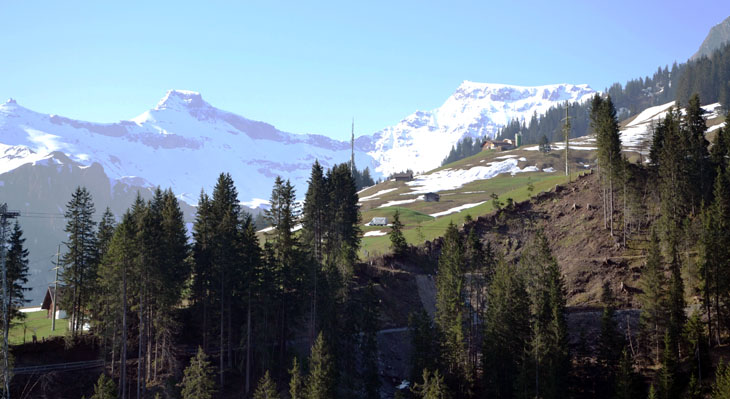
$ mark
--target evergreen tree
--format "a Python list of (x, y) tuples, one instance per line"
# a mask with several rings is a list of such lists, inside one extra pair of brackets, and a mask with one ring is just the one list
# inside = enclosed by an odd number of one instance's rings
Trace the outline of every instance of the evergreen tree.
[(710, 164), (710, 159), (708, 149), (709, 143), (705, 137), (707, 129), (705, 115), (706, 111), (702, 108), (699, 95), (695, 93), (690, 98), (686, 108), (683, 122), (687, 144), (687, 148), (688, 156), (686, 161), (689, 177), (689, 181), (692, 187), (690, 191), (691, 195), (692, 207), (698, 209), (702, 202), (707, 202), (710, 198), (712, 188), (713, 176), (713, 170)]
[(701, 385), (694, 373), (691, 374), (689, 383), (687, 388), (687, 392), (685, 396), (686, 399), (701, 399), (702, 397)]
[(613, 237), (614, 189), (618, 187), (621, 176), (621, 144), (619, 126), (615, 108), (610, 95), (604, 99), (597, 93), (591, 102), (591, 127), (595, 133), (598, 150), (598, 163), (603, 191), (605, 223)]
[(673, 339), (669, 331), (666, 331), (664, 338), (664, 350), (662, 356), (661, 368), (659, 372), (660, 396), (664, 399), (673, 399), (678, 397), (678, 389), (676, 379), (678, 371), (676, 347), (677, 343)]
[(316, 259), (321, 263), (322, 259), (323, 245), (327, 226), (329, 194), (323, 169), (317, 160), (313, 165), (304, 202), (302, 216), (303, 236), (303, 243), (311, 249)]
[(454, 224), (450, 223), (445, 233), (439, 261), (439, 267), (436, 282), (436, 310), (435, 321), (438, 328), (440, 337), (446, 377), (449, 384), (453, 389), (461, 394), (466, 394), (470, 388), (470, 372), (464, 340), (465, 340), (464, 327), (463, 278), (465, 261), (463, 244), (459, 232)]
[(686, 321), (685, 308), (686, 304), (684, 298), (684, 288), (679, 257), (676, 247), (670, 247), (671, 259), (670, 268), (671, 276), (669, 292), (669, 308), (668, 333), (670, 336), (670, 340), (673, 345), (671, 349), (677, 357), (680, 355), (679, 347), (682, 331)]
[(684, 339), (688, 345), (688, 354), (690, 358), (691, 371), (693, 376), (697, 375), (701, 381), (704, 376), (708, 375), (710, 363), (706, 335), (705, 337), (704, 326), (700, 316), (700, 312), (694, 312), (687, 321), (684, 327)]
[(485, 327), (482, 359), (486, 389), (496, 398), (510, 398), (514, 396), (518, 378), (526, 363), (525, 354), (529, 353), (530, 321), (529, 301), (523, 276), (503, 261), (498, 261), (494, 276), (488, 290), (487, 308), (485, 314)]
[(601, 328), (599, 340), (599, 359), (604, 367), (607, 369), (607, 377), (612, 378), (618, 364), (621, 354), (621, 349), (625, 346), (624, 337), (618, 328), (615, 316), (614, 297), (609, 285), (606, 282), (603, 287), (602, 300), (604, 308), (601, 320)]
[(409, 315), (408, 325), (412, 348), (410, 362), (411, 369), (410, 380), (416, 382), (422, 375), (422, 371), (426, 369), (431, 370), (436, 370), (440, 363), (440, 354), (438, 346), (437, 332), (428, 313), (424, 310), (414, 312)]
[(448, 399), (452, 397), (449, 390), (438, 370), (432, 373), (428, 370), (424, 368), (422, 378), (424, 380), (423, 384), (415, 384), (413, 390), (413, 391), (418, 398), (425, 399)]
[(290, 377), (289, 389), (290, 399), (304, 399), (305, 395), (305, 388), (304, 381), (299, 365), (297, 358), (295, 356), (292, 367), (289, 371)]
[(108, 250), (108, 247), (114, 233), (115, 224), (116, 222), (113, 214), (109, 208), (107, 207), (104, 212), (98, 227), (97, 234), (98, 258), (101, 261)]
[(401, 256), (407, 252), (408, 245), (404, 236), (403, 235), (402, 230), (404, 226), (400, 219), (400, 214), (398, 209), (396, 209), (393, 219), (391, 229), (389, 233), (389, 237), (391, 242), (391, 249), (396, 256)]
[(666, 287), (667, 284), (662, 264), (662, 259), (659, 240), (656, 230), (652, 230), (649, 251), (639, 284), (642, 292), (638, 297), (641, 307), (640, 321), (642, 333), (648, 338), (649, 347), (654, 353), (658, 363), (659, 350), (659, 346), (667, 318), (667, 303), (668, 301)]
[(90, 399), (117, 399), (117, 388), (113, 380), (104, 373), (101, 373), (94, 387), (94, 392)]
[(26, 286), (29, 274), (28, 265), (28, 251), (24, 245), (26, 240), (23, 236), (23, 231), (17, 221), (14, 225), (8, 241), (6, 245), (8, 247), (5, 260), (7, 273), (8, 303), (8, 320), (25, 319), (25, 314), (18, 310), (31, 301), (25, 298), (25, 293), (32, 289)]
[(726, 127), (717, 130), (717, 133), (712, 147), (710, 153), (711, 164), (717, 169), (724, 170), (728, 165), (728, 157), (730, 154), (730, 130)]
[(190, 364), (184, 371), (184, 376), (181, 384), (182, 388), (181, 394), (183, 399), (212, 399), (216, 392), (213, 376), (213, 368), (202, 348), (200, 346), (196, 355), (191, 359)]
[(377, 336), (379, 328), (379, 301), (376, 295), (374, 286), (371, 281), (366, 288), (364, 294), (361, 308), (362, 316), (361, 324), (362, 330), (360, 346), (362, 366), (362, 377), (364, 389), (364, 399), (376, 399), (380, 398), (379, 358)]
[(360, 218), (356, 185), (346, 164), (339, 164), (329, 170), (326, 177), (329, 200), (327, 207), (329, 215), (327, 230), (327, 238), (325, 246), (325, 263), (329, 268), (338, 270), (340, 274), (340, 280), (344, 283), (349, 281), (353, 273), (354, 265), (358, 257), (358, 252), (360, 245), (361, 230), (359, 226)]
[(662, 238), (666, 245), (670, 246), (677, 242), (683, 220), (690, 212), (694, 203), (691, 197), (692, 189), (689, 179), (690, 174), (688, 170), (690, 163), (686, 161), (690, 156), (686, 136), (682, 130), (680, 112), (671, 108), (667, 113), (665, 119), (661, 121), (657, 129), (662, 129), (663, 140), (662, 149), (659, 155), (658, 170), (658, 177), (661, 219), (660, 224), (662, 231)]
[(260, 380), (256, 389), (253, 395), (253, 399), (279, 399), (280, 397), (277, 391), (276, 386), (270, 375), (268, 369)]
[(616, 377), (615, 398), (618, 399), (630, 399), (638, 397), (637, 380), (637, 376), (634, 370), (633, 364), (633, 360), (627, 349), (625, 347), (622, 352), (618, 370)]
[(65, 216), (67, 222), (65, 231), (68, 235), (68, 241), (64, 244), (68, 247), (62, 261), (63, 267), (60, 277), (61, 282), (65, 289), (65, 293), (60, 299), (60, 304), (72, 317), (69, 329), (74, 336), (80, 332), (84, 322), (84, 316), (92, 292), (94, 292), (93, 285), (96, 274), (97, 254), (97, 245), (94, 230), (96, 224), (92, 219), (95, 211), (91, 196), (86, 188), (78, 187), (67, 205)]
[(712, 399), (730, 399), (730, 366), (721, 362), (718, 366), (716, 370), (715, 377), (715, 382), (712, 389)]
[(727, 238), (730, 234), (730, 173), (726, 170), (718, 170), (714, 186), (714, 200), (712, 204), (704, 209), (702, 216), (702, 232), (700, 240), (701, 258), (700, 263), (701, 289), (708, 325), (708, 335), (715, 338), (716, 342), (720, 343), (720, 332), (721, 322), (724, 318), (724, 310), (722, 304), (727, 297), (730, 286), (730, 278), (723, 272), (726, 261), (730, 255), (730, 251)]
[(545, 236), (540, 230), (531, 244), (525, 251), (521, 259), (521, 265), (528, 276), (528, 291), (531, 301), (532, 328), (531, 335), (531, 360), (534, 364), (535, 376), (535, 396), (547, 398), (560, 398), (566, 395), (567, 383), (566, 379), (570, 365), (570, 358), (568, 350), (568, 341), (567, 326), (565, 316), (565, 293), (564, 282), (557, 262), (553, 256)]
[(330, 399), (335, 397), (335, 383), (332, 359), (322, 334), (320, 332), (311, 351), (309, 365), (310, 363), (310, 372), (307, 384), (307, 399)]

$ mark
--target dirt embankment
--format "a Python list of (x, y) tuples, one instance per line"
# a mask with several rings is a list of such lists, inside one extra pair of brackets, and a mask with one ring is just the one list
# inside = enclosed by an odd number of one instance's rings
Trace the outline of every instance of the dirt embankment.
[[(543, 231), (560, 266), (565, 279), (569, 306), (589, 307), (600, 305), (600, 296), (603, 284), (608, 282), (619, 301), (620, 307), (631, 308), (636, 306), (635, 295), (638, 291), (637, 284), (645, 257), (643, 249), (645, 234), (633, 234), (624, 247), (621, 232), (617, 230), (612, 237), (610, 231), (604, 227), (603, 203), (597, 174), (587, 173), (575, 181), (557, 186), (547, 192), (540, 193), (528, 201), (517, 203), (510, 209), (504, 209), (492, 214), (479, 217), (471, 223), (462, 226), (462, 233), (474, 228), (484, 243), (488, 242), (505, 257), (506, 262), (518, 262), (523, 250), (534, 238), (538, 230)], [(431, 242), (427, 242), (424, 247), (426, 253), (435, 260), (440, 253), (441, 237)], [(620, 214), (616, 212), (614, 226), (618, 225)]]

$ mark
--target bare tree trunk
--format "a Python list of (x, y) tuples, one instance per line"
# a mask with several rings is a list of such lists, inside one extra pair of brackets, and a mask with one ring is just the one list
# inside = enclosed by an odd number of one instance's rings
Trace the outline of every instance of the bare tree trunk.
[(249, 288), (248, 298), (247, 321), (247, 332), (246, 355), (246, 369), (245, 390), (245, 394), (248, 394), (250, 391), (250, 363), (251, 341), (251, 293)]
[(153, 378), (156, 382), (157, 378), (157, 374), (160, 362), (158, 358), (159, 343), (158, 340), (155, 340), (154, 355), (154, 373)]
[(220, 288), (221, 292), (220, 297), (220, 328), (219, 341), (220, 341), (219, 356), (220, 385), (221, 392), (224, 390), (224, 353), (225, 355), (224, 346), (224, 322), (225, 318), (224, 309), (225, 311), (224, 302), (224, 275), (222, 271), (221, 275)]
[(228, 333), (227, 331), (228, 339), (228, 346), (227, 350), (228, 362), (228, 367), (233, 369), (233, 359), (232, 352), (233, 348), (232, 341), (232, 298), (229, 298), (228, 307)]
[(127, 363), (127, 286), (126, 265), (126, 261), (123, 261), (123, 278), (122, 300), (123, 304), (122, 309), (122, 346), (120, 366), (120, 382), (121, 392), (120, 399), (127, 399), (126, 383)]
[(609, 215), (610, 221), (610, 234), (613, 238), (614, 234), (614, 228), (613, 224), (614, 214), (614, 192), (612, 182), (613, 184), (613, 179), (611, 167), (609, 167), (609, 175), (610, 207), (610, 211)]
[(137, 364), (137, 399), (141, 399), (141, 386), (143, 373), (142, 372), (143, 367), (144, 363), (143, 357), (144, 337), (144, 318), (143, 314), (144, 304), (144, 296), (141, 292), (140, 298), (140, 302), (138, 314), (140, 324), (138, 329), (139, 333), (138, 351)]
[(151, 379), (152, 357), (151, 359), (152, 353), (152, 344), (153, 336), (151, 332), (152, 327), (151, 324), (151, 311), (148, 305), (148, 309), (146, 317), (147, 320), (146, 325), (146, 339), (147, 343), (146, 354), (146, 364), (145, 368), (146, 374), (146, 381), (149, 381)]

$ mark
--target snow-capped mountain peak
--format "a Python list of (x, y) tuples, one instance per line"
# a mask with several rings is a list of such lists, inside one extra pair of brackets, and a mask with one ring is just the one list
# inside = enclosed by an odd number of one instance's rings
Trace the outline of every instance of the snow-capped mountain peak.
[(379, 164), (377, 171), (386, 175), (408, 168), (418, 171), (426, 171), (439, 166), (454, 144), (464, 137), (494, 137), (500, 129), (512, 120), (528, 120), (533, 114), (542, 115), (550, 108), (566, 101), (581, 102), (588, 100), (596, 91), (587, 85), (559, 84), (536, 86), (523, 86), (463, 81), (441, 107), (431, 111), (417, 111), (405, 118), (396, 125), (382, 130), (374, 135), (368, 152)]
[[(13, 170), (23, 165), (43, 159), (51, 152), (58, 151), (84, 167), (98, 162), (110, 179), (144, 187), (151, 185), (170, 187), (178, 194), (195, 202), (202, 187), (210, 189), (220, 172), (230, 172), (237, 184), (241, 199), (266, 198), (277, 175), (291, 180), (301, 195), (306, 191), (306, 182), (315, 159), (326, 167), (350, 160), (350, 143), (315, 135), (294, 134), (280, 131), (273, 126), (218, 109), (204, 101), (200, 93), (181, 90), (169, 90), (155, 107), (128, 121), (113, 123), (94, 123), (34, 112), (13, 103), (0, 103), (0, 174)], [(372, 158), (356, 149), (356, 164), (361, 168), (368, 166), (374, 170)], [(142, 186), (140, 178), (147, 182)], [(138, 180), (128, 181), (133, 176)]]
[(212, 107), (208, 103), (204, 101), (200, 93), (187, 90), (177, 90), (173, 89), (168, 91), (164, 97), (159, 102), (155, 108), (155, 110), (171, 109), (183, 110), (181, 109), (202, 108)]

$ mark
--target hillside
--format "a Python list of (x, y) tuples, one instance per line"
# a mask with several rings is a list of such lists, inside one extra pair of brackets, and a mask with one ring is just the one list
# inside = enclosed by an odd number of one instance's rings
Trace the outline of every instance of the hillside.
[[(486, 214), (494, 210), (491, 194), (495, 193), (503, 204), (510, 198), (514, 201), (524, 201), (529, 197), (528, 184), (533, 184), (533, 195), (566, 182), (564, 152), (564, 142), (551, 143), (552, 152), (546, 153), (538, 151), (538, 146), (532, 145), (502, 152), (483, 151), (475, 155), (415, 176), (412, 182), (399, 182), (390, 180), (365, 189), (359, 193), (364, 234), (362, 255), (367, 257), (387, 253), (390, 243), (387, 236), (388, 228), (365, 225), (375, 217), (388, 217), (389, 222), (397, 209), (401, 213), (401, 220), (405, 223), (405, 236), (409, 243), (416, 245), (441, 235), (450, 222), (461, 224), (467, 214), (474, 217)], [(653, 131), (651, 127), (664, 117), (668, 109), (676, 104), (672, 102), (647, 109), (621, 123), (621, 138), (625, 155), (633, 162), (648, 162), (648, 155)], [(569, 166), (573, 180), (576, 174), (594, 167), (596, 156), (595, 137), (584, 136), (570, 140)], [(711, 142), (717, 130), (726, 124), (718, 103), (705, 106), (708, 130), (707, 137)], [(439, 202), (424, 202), (424, 194), (429, 192), (438, 193), (441, 197)]]

